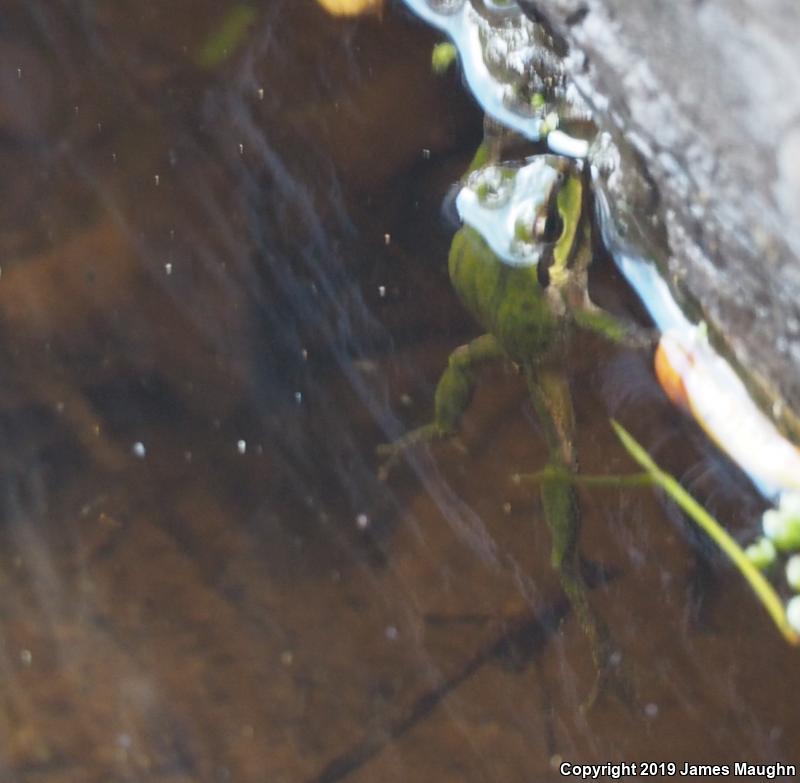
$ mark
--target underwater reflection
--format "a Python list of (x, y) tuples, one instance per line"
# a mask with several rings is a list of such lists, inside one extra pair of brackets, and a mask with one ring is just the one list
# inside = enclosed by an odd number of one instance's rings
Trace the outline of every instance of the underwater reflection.
[[(414, 452), (388, 483), (378, 480), (375, 447), (429, 417), (437, 372), (452, 346), (478, 333), (448, 285), (445, 262), (452, 232), (438, 210), (481, 139), (481, 118), (452, 74), (438, 80), (429, 75), (432, 36), (397, 9), (355, 20), (334, 19), (312, 2), (241, 5), (181, 0), (159, 9), (133, 4), (8, 3), (0, 48), (4, 105), (0, 120), (3, 181), (0, 290), (2, 474), (0, 692), (0, 777), (23, 781), (421, 779), (540, 780), (558, 755), (589, 761), (617, 753), (703, 757), (736, 749), (754, 759), (782, 759), (795, 719), (782, 697), (786, 683), (761, 669), (766, 649), (778, 672), (791, 664), (759, 620), (736, 610), (749, 599), (700, 542), (691, 550), (655, 495), (614, 492), (588, 495), (583, 544), (591, 593), (641, 675), (640, 698), (658, 709), (646, 722), (609, 700), (584, 717), (578, 709), (593, 681), (593, 664), (552, 572), (537, 492), (512, 485), (510, 474), (541, 468), (543, 443), (516, 375), (503, 368), (488, 376), (466, 423), (467, 456), (444, 446)], [(625, 459), (607, 431), (608, 412), (622, 402), (647, 422), (645, 436), (672, 465), (698, 462), (696, 481), (720, 491), (719, 507), (745, 530), (749, 502), (703, 471), (725, 471), (668, 408), (635, 356), (588, 340), (570, 352), (582, 468), (594, 473)], [(594, 282), (605, 299), (635, 308), (607, 267)]]

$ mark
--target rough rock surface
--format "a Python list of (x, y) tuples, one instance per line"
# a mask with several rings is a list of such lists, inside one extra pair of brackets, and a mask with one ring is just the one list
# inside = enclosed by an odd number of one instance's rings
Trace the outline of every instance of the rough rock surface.
[(670, 251), (664, 260), (674, 280), (697, 301), (713, 330), (727, 340), (730, 351), (785, 424), (794, 417), (783, 411), (782, 401), (800, 413), (800, 80), (800, 5), (791, 0), (521, 0), (528, 10), (540, 16), (570, 44), (569, 71), (596, 113), (599, 122), (623, 148), (623, 154), (640, 158), (657, 190)]

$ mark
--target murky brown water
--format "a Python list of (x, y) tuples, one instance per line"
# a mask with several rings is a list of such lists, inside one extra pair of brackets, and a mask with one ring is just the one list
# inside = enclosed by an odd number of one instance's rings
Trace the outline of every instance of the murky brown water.
[[(518, 377), (503, 369), (487, 373), (466, 422), (467, 456), (445, 445), (418, 452), (384, 484), (377, 480), (374, 446), (429, 418), (435, 381), (451, 348), (476, 333), (449, 288), (444, 261), (452, 229), (439, 207), (481, 138), (481, 119), (454, 76), (438, 80), (429, 74), (431, 34), (398, 10), (356, 22), (334, 21), (310, 2), (263, 2), (245, 40), (214, 68), (200, 64), (228, 9), (217, 2), (20, 3), (9, 0), (0, 13), (0, 325), (2, 360), (2, 527), (0, 531), (0, 779), (11, 781), (531, 781), (548, 779), (553, 761), (797, 762), (799, 665), (734, 572), (652, 491), (584, 491), (584, 553), (611, 575), (591, 596), (611, 626), (638, 683), (638, 703), (632, 709), (604, 697), (586, 717), (578, 711), (595, 678), (585, 639), (570, 615), (549, 564), (549, 543), (535, 491), (512, 486), (510, 474), (542, 467), (544, 449)], [(753, 535), (759, 500), (664, 400), (650, 376), (647, 357), (583, 340), (568, 359), (576, 391), (582, 467), (591, 473), (631, 468), (608, 426), (609, 414), (620, 418), (744, 539)], [(596, 298), (622, 311), (633, 307), (610, 268), (596, 269)]]

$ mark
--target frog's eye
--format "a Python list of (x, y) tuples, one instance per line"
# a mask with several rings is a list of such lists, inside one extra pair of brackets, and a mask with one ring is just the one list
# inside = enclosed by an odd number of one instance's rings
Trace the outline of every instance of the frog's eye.
[(557, 213), (542, 213), (537, 218), (534, 224), (534, 236), (537, 241), (545, 243), (551, 243), (556, 241), (562, 232), (563, 227), (563, 223), (560, 217)]
[(534, 225), (534, 234), (535, 238), (539, 240), (543, 239), (547, 229), (547, 225), (548, 217), (544, 214), (540, 214), (537, 218)]

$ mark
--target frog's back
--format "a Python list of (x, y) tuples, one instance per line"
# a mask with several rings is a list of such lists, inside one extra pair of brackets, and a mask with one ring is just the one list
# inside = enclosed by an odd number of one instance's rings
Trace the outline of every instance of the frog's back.
[(449, 275), (460, 299), (484, 328), (496, 337), (511, 359), (522, 363), (540, 357), (552, 345), (557, 323), (551, 313), (543, 290), (539, 284), (535, 267), (512, 266), (504, 263), (494, 254), (480, 234), (468, 226), (463, 226), (454, 237), (449, 254)]

